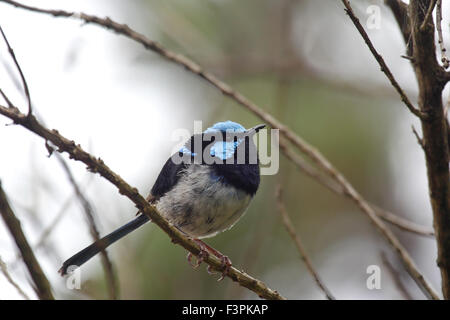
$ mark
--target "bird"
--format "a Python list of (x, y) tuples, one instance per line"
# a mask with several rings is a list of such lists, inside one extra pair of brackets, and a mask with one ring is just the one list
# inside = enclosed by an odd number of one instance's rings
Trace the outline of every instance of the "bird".
[[(161, 215), (184, 234), (198, 243), (200, 247), (200, 253), (197, 257), (197, 267), (202, 261), (205, 255), (212, 254), (221, 259), (224, 269), (221, 280), (232, 265), (230, 259), (205, 243), (200, 239), (212, 237), (231, 228), (245, 213), (260, 184), (260, 169), (256, 146), (253, 140), (253, 136), (266, 125), (262, 124), (246, 129), (239, 123), (228, 120), (216, 123), (201, 133), (194, 134), (187, 140), (185, 144), (166, 161), (159, 174), (147, 198), (151, 205), (155, 206)], [(139, 212), (136, 218), (80, 251), (65, 261), (59, 271), (61, 275), (67, 275), (70, 266), (79, 267), (109, 246), (151, 220), (148, 216)], [(188, 260), (190, 264), (192, 255), (188, 253)]]

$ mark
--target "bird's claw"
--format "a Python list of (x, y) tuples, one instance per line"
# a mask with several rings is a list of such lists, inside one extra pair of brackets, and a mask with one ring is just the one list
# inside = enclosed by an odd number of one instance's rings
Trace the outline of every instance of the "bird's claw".
[[(219, 282), (222, 281), (229, 272), (230, 269), (232, 265), (231, 261), (227, 256), (223, 255), (222, 256), (218, 258), (220, 258), (222, 265), (221, 263), (221, 268), (223, 268), (223, 270), (221, 276), (217, 281)], [(211, 275), (217, 274), (217, 272), (209, 265), (207, 269), (207, 272)]]
[(221, 277), (217, 280), (218, 282), (222, 281), (229, 272), (232, 265), (232, 263), (228, 256), (222, 255), (220, 258), (222, 263), (223, 269)]
[(188, 252), (187, 259), (189, 264), (195, 269), (197, 269), (204, 260), (206, 258), (209, 256), (209, 253), (204, 246), (200, 246), (200, 251), (196, 258), (197, 259), (196, 264), (193, 264), (192, 261), (193, 254), (190, 252)]

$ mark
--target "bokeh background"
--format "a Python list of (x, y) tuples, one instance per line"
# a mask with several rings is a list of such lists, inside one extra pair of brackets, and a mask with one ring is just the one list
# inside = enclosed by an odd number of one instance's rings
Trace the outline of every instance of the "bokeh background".
[[(432, 220), (423, 155), (411, 131), (412, 124), (420, 131), (419, 124), (403, 105), (345, 13), (339, 0), (213, 0), (205, 1), (161, 0), (35, 1), (23, 2), (41, 7), (77, 11), (110, 17), (131, 27), (172, 50), (186, 55), (231, 85), (315, 146), (335, 165), (368, 200), (420, 224), (431, 226)], [(0, 23), (6, 33), (27, 78), (35, 110), (41, 119), (103, 160), (143, 194), (147, 194), (174, 145), (171, 132), (179, 128), (193, 129), (193, 120), (202, 120), (205, 128), (215, 122), (230, 119), (249, 127), (262, 122), (202, 80), (127, 39), (93, 25), (85, 25), (74, 19), (58, 19), (21, 10), (0, 2)], [(206, 242), (229, 256), (235, 266), (262, 280), (290, 299), (324, 299), (301, 260), (282, 224), (275, 204), (275, 186), (282, 183), (286, 207), (318, 272), (332, 293), (339, 299), (424, 299), (391, 249), (365, 216), (348, 200), (333, 194), (299, 171), (281, 155), (278, 175), (262, 177), (261, 187), (247, 213), (234, 228)], [(99, 257), (82, 266), (82, 290), (69, 290), (57, 271), (64, 260), (91, 242), (88, 225), (64, 171), (55, 157), (50, 157), (41, 139), (0, 116), (0, 179), (14, 209), (54, 289), (57, 298), (78, 299), (104, 299), (108, 297)], [(187, 262), (185, 250), (171, 243), (166, 235), (150, 223), (108, 249), (119, 282), (121, 299), (253, 299), (257, 296), (227, 279), (219, 283), (207, 273), (204, 265), (194, 271)], [(414, 74), (408, 61), (400, 57), (405, 51), (402, 38), (391, 12), (381, 0), (351, 1), (356, 13), (364, 24), (368, 16), (366, 10), (371, 5), (380, 6), (381, 28), (368, 30), (370, 37), (411, 99), (415, 101), (417, 93)], [(136, 208), (109, 183), (90, 173), (79, 163), (68, 161), (77, 181), (93, 205), (101, 234), (106, 234), (134, 217)], [(440, 277), (436, 262), (436, 245), (434, 239), (417, 236), (392, 228), (435, 288), (440, 288)], [(0, 256), (5, 261), (12, 276), (31, 297), (35, 298), (28, 274), (4, 225), (0, 222)], [(26, 107), (19, 79), (5, 46), (0, 43), (0, 86), (23, 111)], [(377, 264), (381, 269), (381, 290), (368, 290), (366, 267)], [(0, 274), (0, 299), (21, 299), (15, 289)], [(444, 0), (444, 26), (448, 26), (450, 5)], [(444, 40), (449, 44), (449, 28), (444, 28)], [(53, 225), (48, 234), (41, 242), (43, 233)]]

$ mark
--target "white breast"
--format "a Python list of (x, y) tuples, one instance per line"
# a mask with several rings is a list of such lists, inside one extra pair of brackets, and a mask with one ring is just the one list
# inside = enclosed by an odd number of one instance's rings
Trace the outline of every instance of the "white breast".
[(251, 197), (245, 192), (223, 183), (220, 179), (211, 179), (211, 166), (194, 164), (188, 167), (181, 175), (180, 179), (174, 188), (167, 193), (160, 199), (156, 205), (159, 212), (174, 225), (190, 236), (196, 238), (204, 238), (213, 236), (220, 232), (231, 228), (239, 219), (244, 213), (250, 203)]

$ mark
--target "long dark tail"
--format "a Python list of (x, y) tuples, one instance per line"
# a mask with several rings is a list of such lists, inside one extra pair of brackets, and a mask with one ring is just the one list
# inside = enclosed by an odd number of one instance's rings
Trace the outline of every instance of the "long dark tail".
[(89, 260), (94, 256), (115, 242), (120, 239), (149, 221), (149, 218), (145, 214), (141, 214), (133, 220), (88, 246), (65, 261), (59, 271), (61, 275), (67, 274), (68, 267), (73, 265), (80, 266)]

